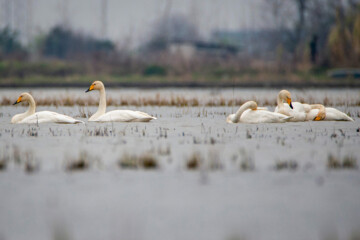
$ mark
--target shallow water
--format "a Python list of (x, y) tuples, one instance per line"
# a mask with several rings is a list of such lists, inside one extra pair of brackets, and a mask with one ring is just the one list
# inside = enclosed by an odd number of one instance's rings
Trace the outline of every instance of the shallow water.
[[(360, 178), (359, 169), (328, 169), (327, 164), (330, 154), (341, 161), (349, 156), (359, 161), (360, 132), (359, 106), (342, 106), (336, 108), (350, 113), (356, 122), (310, 122), (275, 124), (225, 124), (225, 117), (233, 111), (234, 107), (184, 107), (130, 106), (125, 108), (144, 111), (159, 118), (149, 123), (90, 123), (75, 125), (42, 124), (38, 125), (13, 125), (9, 123), (12, 115), (26, 110), (26, 106), (15, 106), (0, 106), (0, 148), (3, 156), (9, 155), (10, 161), (6, 169), (0, 172), (0, 239), (50, 239), (62, 234), (71, 239), (244, 239), (322, 239), (335, 234), (341, 239), (346, 239), (360, 228)], [(232, 90), (149, 90), (108, 90), (108, 96), (145, 94), (166, 96), (170, 93), (204, 98), (219, 97), (232, 97)], [(118, 162), (124, 155), (152, 155), (158, 162), (159, 168), (155, 170), (132, 170), (120, 168)], [(312, 90), (315, 97), (339, 98), (343, 102), (358, 101), (359, 90)], [(65, 171), (66, 163), (83, 155), (90, 161), (90, 169), (76, 172)], [(234, 90), (236, 95), (261, 99), (276, 96), (277, 90), (247, 90)], [(50, 110), (80, 118), (78, 106), (68, 107), (40, 106), (38, 110)], [(37, 96), (64, 94), (77, 94), (78, 90), (36, 89), (31, 92)], [(202, 163), (198, 170), (187, 170), (187, 161), (196, 153)], [(24, 170), (24, 163), (29, 159), (36, 162), (38, 170), (30, 174)], [(24, 90), (0, 90), (0, 96), (16, 96)], [(293, 166), (279, 171), (280, 162)], [(85, 112), (95, 112), (97, 107), (85, 107)], [(245, 171), (247, 163), (254, 164), (254, 169)], [(307, 91), (294, 91), (295, 95), (303, 92), (312, 95)], [(109, 111), (117, 107), (108, 107)]]

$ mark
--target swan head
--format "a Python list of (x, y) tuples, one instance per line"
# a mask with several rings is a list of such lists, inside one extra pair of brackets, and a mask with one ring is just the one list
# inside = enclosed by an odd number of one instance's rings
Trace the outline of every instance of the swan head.
[(32, 98), (32, 97), (29, 93), (25, 92), (21, 94), (18, 98), (13, 105), (15, 105), (21, 102), (27, 102), (31, 100)]
[(313, 104), (312, 106), (311, 104), (311, 109), (319, 109), (319, 111), (315, 118), (314, 117), (313, 121), (320, 121), (325, 119), (326, 117), (326, 112), (325, 107), (321, 104)]
[(88, 92), (94, 90), (100, 90), (104, 88), (104, 85), (101, 81), (97, 80), (98, 81), (94, 81), (90, 86), (89, 89), (84, 92)]
[(278, 95), (279, 99), (282, 101), (286, 101), (289, 105), (292, 110), (293, 108), (291, 99), (291, 95), (289, 91), (285, 90), (281, 90)]

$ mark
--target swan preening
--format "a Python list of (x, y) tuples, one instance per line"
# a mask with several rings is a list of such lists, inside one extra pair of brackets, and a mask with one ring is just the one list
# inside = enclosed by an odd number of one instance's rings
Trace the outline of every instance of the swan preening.
[(88, 92), (94, 90), (98, 90), (100, 93), (100, 99), (99, 106), (97, 112), (90, 117), (88, 121), (105, 122), (148, 122), (156, 118), (146, 113), (138, 111), (126, 110), (117, 110), (111, 111), (106, 113), (106, 96), (104, 84), (100, 81), (94, 81), (86, 92)]
[(284, 114), (272, 112), (266, 110), (262, 108), (258, 108), (256, 102), (252, 101), (248, 101), (241, 106), (235, 114), (231, 114), (228, 116), (226, 121), (229, 123), (239, 123), (237, 122), (244, 123), (283, 123), (291, 119), (293, 117), (284, 115)]
[(45, 111), (35, 112), (36, 108), (36, 104), (34, 99), (30, 94), (25, 92), (20, 95), (17, 100), (13, 105), (17, 104), (21, 102), (28, 102), (29, 104), (29, 109), (24, 113), (15, 115), (11, 120), (11, 123), (58, 123), (67, 124), (84, 123), (84, 122), (65, 115), (54, 112), (49, 111)]
[[(285, 90), (281, 90), (277, 97), (277, 106), (275, 112), (281, 113), (293, 117), (290, 121), (305, 121), (310, 120), (321, 121), (319, 120), (328, 121), (355, 121), (346, 114), (334, 108), (325, 107), (319, 104), (308, 104), (296, 102), (291, 102), (291, 95), (289, 91)], [(287, 104), (283, 103), (286, 102)]]

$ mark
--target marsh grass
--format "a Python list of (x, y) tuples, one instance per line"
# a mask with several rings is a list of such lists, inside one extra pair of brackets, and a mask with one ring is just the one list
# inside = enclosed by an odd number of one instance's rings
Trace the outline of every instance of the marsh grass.
[(32, 151), (26, 151), (24, 155), (25, 159), (24, 164), (24, 170), (25, 172), (30, 174), (35, 172), (39, 170), (40, 166), (40, 165), (36, 158), (35, 159)]
[(298, 165), (297, 161), (293, 160), (277, 160), (275, 164), (274, 168), (276, 171), (287, 170), (296, 171), (298, 167)]
[(0, 171), (2, 171), (6, 170), (9, 160), (10, 162), (10, 157), (7, 151), (5, 149), (5, 151), (3, 150), (1, 155), (0, 158)]
[(78, 156), (77, 158), (69, 159), (66, 160), (65, 170), (68, 171), (72, 172), (73, 171), (80, 171), (87, 170), (90, 166), (90, 159), (86, 151), (81, 151)]
[(95, 127), (93, 130), (87, 129), (83, 132), (84, 136), (103, 136), (107, 137), (110, 136), (116, 136), (116, 133), (112, 122), (112, 128), (110, 129), (109, 130), (107, 126), (103, 127)]
[(171, 149), (170, 145), (166, 145), (165, 147), (161, 146), (158, 146), (158, 151), (157, 149), (158, 155), (163, 156), (167, 156), (171, 154)]
[(17, 163), (18, 165), (22, 163), (22, 160), (20, 148), (16, 145), (14, 146), (13, 147), (13, 159), (16, 165)]
[(138, 156), (134, 154), (130, 154), (126, 153), (123, 154), (118, 162), (119, 167), (123, 169), (140, 169), (138, 168), (147, 169), (155, 169), (159, 168), (159, 165), (158, 160), (153, 154), (149, 152), (145, 152)]
[(328, 155), (327, 164), (327, 168), (336, 170), (339, 169), (358, 169), (357, 160), (354, 156), (350, 155), (345, 156), (342, 158), (338, 158), (331, 154)]
[[(108, 97), (107, 100), (107, 105), (110, 106), (171, 106), (184, 107), (188, 106), (190, 107), (203, 106), (207, 107), (224, 106), (239, 106), (249, 100), (240, 98), (232, 99), (228, 99), (222, 96), (206, 100), (199, 97), (187, 97), (180, 95), (165, 97), (161, 97), (158, 92), (155, 96), (141, 97), (131, 97), (133, 98), (125, 97), (116, 98)], [(97, 106), (99, 102), (98, 98), (94, 97), (83, 97), (64, 96), (56, 98), (46, 97), (36, 99), (37, 106), (82, 106), (80, 107), (89, 106)], [(321, 100), (317, 100), (311, 97), (304, 98), (301, 96), (296, 96), (297, 101), (312, 104), (319, 103), (328, 106), (344, 105), (349, 106), (360, 106), (360, 100), (355, 100), (351, 101), (344, 99), (337, 98), (335, 99), (331, 99), (326, 96)], [(259, 105), (264, 106), (276, 106), (276, 97), (258, 99), (254, 96), (252, 99), (256, 100)], [(12, 104), (14, 100), (4, 96), (0, 101), (0, 105), (7, 106)]]
[(159, 167), (158, 164), (158, 160), (152, 155), (154, 154), (148, 153), (144, 153), (146, 154), (142, 154), (139, 158), (139, 162), (141, 166), (145, 169), (155, 169)]
[(254, 171), (255, 169), (255, 163), (253, 159), (251, 158), (248, 158), (241, 160), (240, 165), (240, 169), (243, 171)]
[(207, 164), (207, 168), (212, 171), (222, 170), (223, 169), (223, 165), (219, 156), (218, 151), (217, 151), (213, 149), (208, 152), (208, 157), (206, 162)]
[(37, 127), (33, 127), (29, 126), (29, 128), (27, 132), (27, 136), (34, 137), (38, 137), (38, 132), (39, 128)]
[(139, 167), (138, 160), (137, 156), (128, 154), (129, 153), (124, 153), (121, 157), (119, 161), (118, 162), (120, 168), (127, 169), (137, 169)]
[[(243, 147), (241, 150), (240, 148), (239, 154), (241, 159), (240, 162), (240, 170), (245, 171), (254, 171), (255, 169), (255, 163), (253, 155), (245, 149)], [(233, 158), (235, 161), (237, 158), (236, 154)]]
[(195, 152), (190, 155), (190, 156), (186, 161), (186, 166), (188, 170), (195, 170), (199, 169), (200, 166), (202, 162), (202, 158), (200, 154), (201, 153)]

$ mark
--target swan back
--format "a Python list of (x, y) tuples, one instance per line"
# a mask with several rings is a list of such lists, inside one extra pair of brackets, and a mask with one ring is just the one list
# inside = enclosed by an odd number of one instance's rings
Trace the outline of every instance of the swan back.
[(257, 110), (257, 103), (253, 101), (249, 101), (247, 102), (246, 102), (239, 108), (235, 114), (231, 114), (227, 117), (226, 121), (229, 123), (236, 123), (240, 121), (240, 118), (245, 111), (249, 109)]
[(41, 112), (36, 112), (36, 113), (25, 118), (18, 123), (22, 123), (33, 124), (40, 123), (56, 123), (69, 124), (84, 123), (84, 122), (65, 115), (50, 111), (39, 111)]

